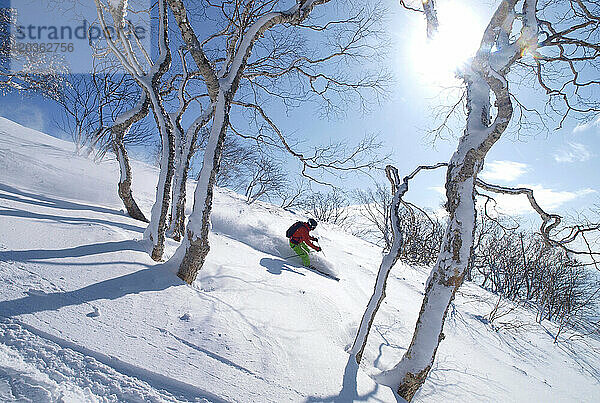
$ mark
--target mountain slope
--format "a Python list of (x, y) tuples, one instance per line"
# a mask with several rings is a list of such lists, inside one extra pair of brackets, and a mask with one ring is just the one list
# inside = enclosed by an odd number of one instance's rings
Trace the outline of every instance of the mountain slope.
[[(420, 305), (427, 270), (398, 264), (390, 277), (386, 301), (379, 312), (361, 369), (349, 365), (345, 348), (351, 343), (373, 285), (382, 252), (378, 248), (323, 223), (315, 230), (325, 253), (319, 261), (341, 277), (340, 283), (305, 269), (285, 257), (292, 254), (283, 235), (287, 227), (300, 217), (265, 203), (245, 204), (241, 197), (225, 189), (216, 192), (210, 255), (193, 288), (176, 278), (174, 268), (152, 262), (139, 243), (144, 225), (125, 216), (116, 192), (117, 167), (115, 161), (96, 163), (72, 154), (73, 145), (0, 118), (0, 278), (0, 400), (13, 401), (203, 401), (265, 402), (304, 401), (396, 401), (389, 389), (376, 385), (368, 375), (395, 364), (407, 347)], [(457, 297), (433, 371), (414, 401), (592, 401), (600, 399), (600, 342), (585, 337), (569, 344), (553, 345), (551, 324), (537, 325), (531, 313), (519, 308), (505, 318), (510, 324), (497, 331), (483, 320), (496, 298), (468, 283)], [(150, 211), (157, 174), (154, 168), (134, 161), (134, 193), (143, 211)], [(169, 240), (167, 252), (171, 255), (178, 244)]]

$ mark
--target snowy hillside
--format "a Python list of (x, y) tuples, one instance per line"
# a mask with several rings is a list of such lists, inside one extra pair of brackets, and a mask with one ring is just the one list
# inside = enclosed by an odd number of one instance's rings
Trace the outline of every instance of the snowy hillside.
[[(398, 264), (390, 276), (386, 300), (378, 314), (361, 367), (356, 374), (344, 350), (351, 344), (372, 288), (381, 258), (380, 249), (322, 223), (315, 231), (325, 254), (319, 259), (342, 279), (338, 282), (282, 258), (294, 253), (286, 246), (285, 229), (299, 217), (266, 203), (246, 204), (237, 194), (223, 190), (216, 193), (210, 255), (193, 288), (177, 279), (171, 267), (153, 262), (136, 240), (140, 239), (145, 226), (125, 215), (115, 189), (118, 168), (113, 160), (98, 164), (73, 154), (73, 145), (0, 118), (0, 402), (101, 402), (110, 401), (161, 402), (184, 401), (245, 402), (396, 401), (389, 389), (375, 384), (370, 376), (395, 365), (409, 344), (421, 301), (427, 270)], [(567, 343), (553, 344), (554, 326), (550, 323), (536, 324), (532, 313), (518, 308), (491, 324), (485, 319), (497, 298), (471, 284), (464, 284), (448, 319), (434, 368), (414, 402), (600, 402), (600, 341), (580, 336)], [(153, 167), (134, 162), (134, 194), (144, 212), (150, 211), (157, 172)], [(177, 244), (170, 240), (167, 255), (173, 254)]]

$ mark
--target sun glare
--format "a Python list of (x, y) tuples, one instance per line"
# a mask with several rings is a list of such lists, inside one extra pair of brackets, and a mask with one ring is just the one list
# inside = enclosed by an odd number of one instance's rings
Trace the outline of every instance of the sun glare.
[(425, 23), (420, 26), (421, 31), (411, 35), (412, 46), (410, 50), (412, 62), (417, 73), (422, 76), (426, 81), (436, 85), (452, 85), (456, 80), (455, 73), (473, 56), (479, 45), (484, 28), (480, 19), (468, 6), (455, 2), (439, 3), (438, 9), (439, 31), (433, 39), (427, 41)]

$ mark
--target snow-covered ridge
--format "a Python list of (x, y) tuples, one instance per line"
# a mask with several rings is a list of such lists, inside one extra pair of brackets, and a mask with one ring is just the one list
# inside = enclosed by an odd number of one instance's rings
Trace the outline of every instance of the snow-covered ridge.
[[(324, 224), (316, 229), (327, 260), (342, 279), (339, 283), (286, 260), (285, 228), (300, 217), (266, 203), (245, 204), (241, 197), (225, 189), (216, 192), (210, 255), (193, 288), (184, 284), (167, 268), (152, 261), (135, 240), (141, 239), (145, 225), (124, 215), (116, 190), (119, 169), (114, 160), (97, 163), (73, 154), (73, 145), (0, 118), (0, 374), (0, 401), (225, 401), (230, 402), (395, 401), (390, 390), (373, 382), (370, 376), (397, 363), (410, 341), (429, 270), (397, 264), (390, 275), (386, 301), (380, 309), (360, 368), (354, 373), (345, 350), (351, 343), (371, 292), (381, 257), (379, 248)], [(533, 315), (520, 307), (492, 325), (485, 320), (497, 298), (468, 283), (461, 289), (447, 323), (435, 366), (415, 402), (460, 401), (596, 401), (600, 399), (600, 342), (586, 337), (554, 346), (551, 323), (536, 324)], [(145, 213), (152, 207), (158, 172), (153, 167), (133, 161), (134, 194)], [(166, 252), (173, 253), (177, 244), (171, 241)]]

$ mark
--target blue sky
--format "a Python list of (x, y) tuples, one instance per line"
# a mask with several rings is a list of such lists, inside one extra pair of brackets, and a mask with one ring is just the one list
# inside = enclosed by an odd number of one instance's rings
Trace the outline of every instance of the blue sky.
[[(434, 125), (432, 109), (444, 101), (440, 96), (441, 86), (457, 85), (457, 81), (452, 81), (452, 68), (424, 67), (426, 63), (443, 64), (444, 60), (425, 58), (419, 52), (425, 41), (425, 23), (420, 15), (407, 12), (391, 4), (388, 26), (393, 46), (389, 60), (395, 79), (389, 98), (380, 105), (373, 108), (373, 112), (365, 116), (350, 113), (347, 119), (336, 122), (310, 121), (306, 132), (311, 133), (340, 135), (355, 139), (370, 131), (380, 133), (385, 142), (394, 152), (391, 162), (399, 168), (401, 174), (409, 174), (417, 165), (449, 160), (457, 144), (456, 138), (434, 140), (425, 131)], [(598, 172), (599, 160), (596, 152), (600, 143), (600, 116), (586, 124), (568, 119), (561, 130), (555, 130), (556, 122), (545, 120), (548, 130), (515, 132), (514, 127), (509, 130), (488, 154), (482, 178), (492, 183), (508, 186), (532, 186), (542, 207), (555, 212), (579, 212), (600, 201)], [(441, 29), (450, 24), (447, 32), (460, 35), (475, 50), (488, 15), (492, 12), (492, 8), (481, 4), (475, 9), (468, 7), (466, 2), (451, 2), (438, 1)], [(443, 188), (445, 172), (441, 171), (434, 173), (426, 173), (412, 183), (407, 198), (434, 209), (444, 202)], [(525, 216), (530, 219), (535, 219), (524, 196), (512, 197), (498, 197), (502, 211)], [(544, 99), (539, 92), (523, 90), (519, 97), (535, 104)], [(460, 135), (462, 128), (458, 125), (454, 134)], [(450, 53), (461, 53), (460, 49), (453, 48)], [(431, 74), (439, 79), (432, 83)], [(452, 46), (451, 42), (441, 46)], [(449, 64), (457, 62), (450, 59)]]
[[(555, 130), (557, 122), (545, 120), (548, 130), (525, 131), (517, 135), (513, 128), (505, 133), (501, 140), (492, 148), (486, 160), (486, 167), (481, 177), (489, 182), (509, 186), (525, 186), (532, 187), (542, 207), (550, 211), (563, 212), (579, 212), (600, 201), (598, 172), (599, 162), (597, 153), (600, 143), (600, 116), (596, 116), (591, 122), (584, 124), (568, 119), (561, 130)], [(424, 43), (424, 20), (418, 15), (405, 12), (398, 7), (392, 10), (389, 29), (392, 35), (395, 57), (391, 62), (397, 80), (390, 99), (372, 114), (362, 119), (351, 119), (341, 124), (348, 132), (359, 133), (358, 127), (381, 132), (387, 142), (394, 150), (393, 162), (403, 173), (408, 173), (419, 164), (448, 161), (457, 144), (456, 139), (438, 140), (432, 144), (431, 137), (424, 133), (424, 129), (432, 126), (433, 121), (431, 110), (442, 101), (438, 84), (447, 86), (453, 84), (444, 73), (444, 69), (423, 67), (423, 63), (433, 62), (428, 58), (415, 60), (421, 58), (418, 47)], [(457, 34), (472, 46), (476, 46), (487, 15), (491, 14), (492, 8), (481, 4), (475, 9), (466, 6), (467, 2), (453, 2), (451, 8), (448, 1), (438, 1), (441, 30), (447, 24), (449, 34)], [(433, 208), (443, 200), (444, 171), (429, 175), (413, 183), (408, 198)], [(525, 196), (511, 197), (500, 197), (502, 210), (532, 218)], [(537, 104), (544, 97), (541, 93), (525, 89), (520, 92), (519, 98)], [(431, 73), (439, 76), (439, 83), (431, 83)], [(461, 133), (461, 126), (457, 126), (456, 135)], [(452, 52), (460, 53), (460, 49), (453, 48)], [(443, 64), (443, 58), (434, 62)]]
[[(388, 67), (394, 74), (389, 96), (367, 114), (361, 114), (351, 109), (347, 116), (341, 119), (325, 120), (315, 117), (314, 106), (297, 109), (287, 115), (280, 109), (275, 108), (273, 117), (289, 134), (315, 141), (346, 139), (350, 142), (357, 142), (367, 133), (378, 133), (388, 149), (393, 151), (391, 162), (399, 168), (401, 174), (407, 174), (420, 164), (448, 161), (457, 144), (456, 138), (440, 139), (432, 143), (432, 138), (426, 134), (426, 129), (433, 126), (433, 107), (446, 101), (439, 96), (441, 85), (452, 85), (452, 67), (457, 61), (450, 58), (464, 49), (452, 48), (452, 43), (442, 45), (440, 58), (423, 60), (424, 24), (420, 15), (406, 12), (395, 2), (389, 2), (390, 15), (386, 25), (393, 46), (386, 61)], [(494, 183), (513, 186), (526, 185), (534, 188), (543, 207), (556, 212), (581, 211), (600, 200), (598, 174), (599, 170), (600, 118), (597, 117), (586, 125), (568, 119), (561, 130), (554, 130), (555, 122), (547, 122), (550, 130), (523, 133), (520, 137), (508, 131), (489, 153), (482, 178)], [(14, 95), (2, 98), (0, 115), (51, 134), (57, 134), (51, 121), (58, 108), (50, 102), (33, 97), (24, 100)], [(479, 4), (476, 9), (460, 5), (464, 2), (454, 2), (452, 8), (445, 7), (450, 2), (439, 0), (440, 21), (443, 30), (447, 21), (460, 21), (447, 29), (456, 31), (475, 47), (487, 14), (491, 13), (492, 7)], [(443, 200), (444, 171), (426, 173), (412, 183), (408, 199), (436, 210)], [(501, 204), (505, 211), (527, 216), (528, 209), (524, 198), (503, 199)], [(347, 187), (363, 187), (369, 183), (365, 179), (351, 176), (342, 183)], [(523, 95), (524, 99), (534, 100), (540, 95), (527, 90)], [(456, 135), (460, 134), (460, 127), (456, 126)], [(449, 53), (442, 53), (448, 48), (453, 50)], [(380, 182), (386, 181), (382, 172)]]

